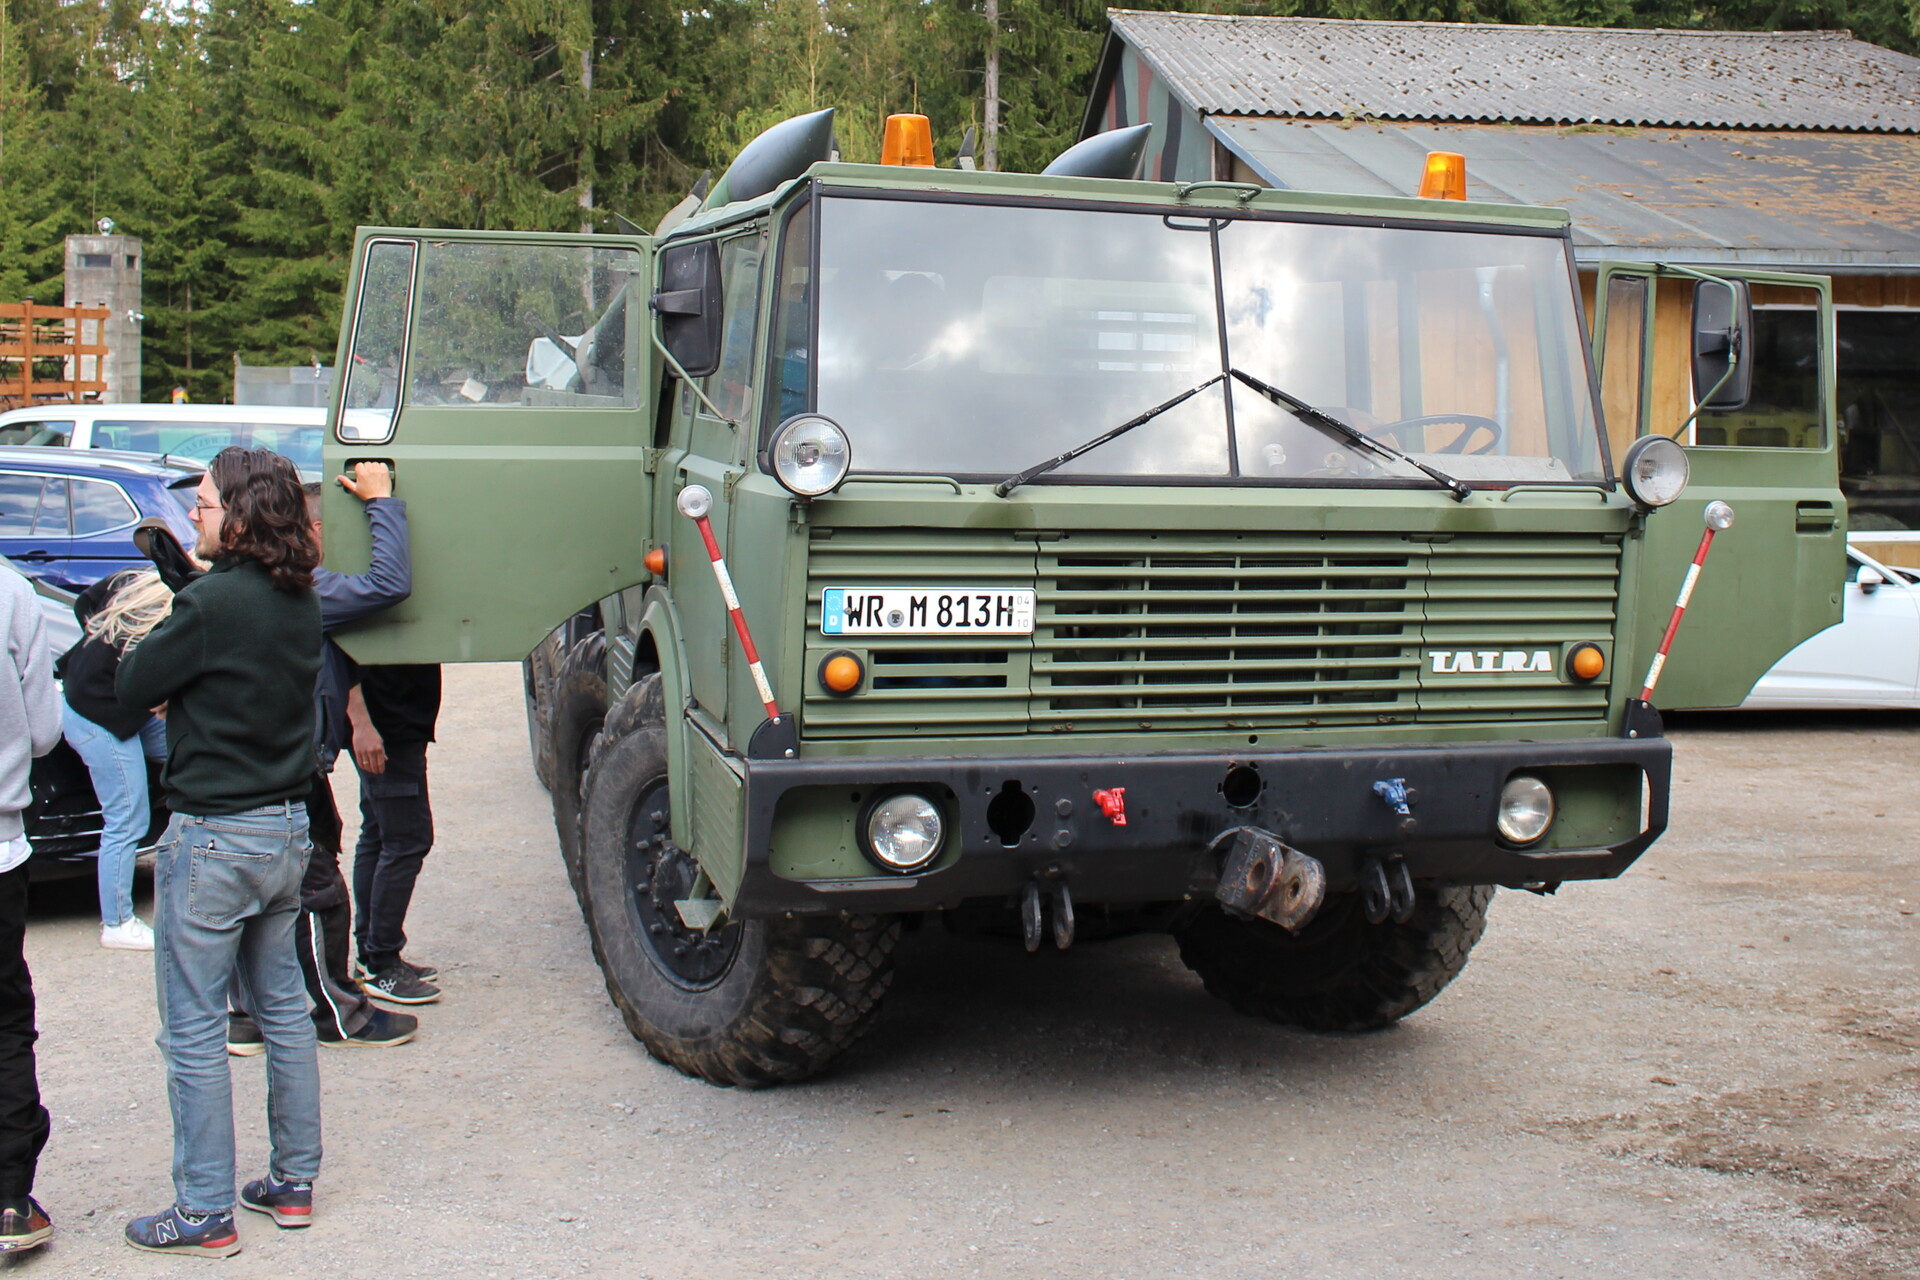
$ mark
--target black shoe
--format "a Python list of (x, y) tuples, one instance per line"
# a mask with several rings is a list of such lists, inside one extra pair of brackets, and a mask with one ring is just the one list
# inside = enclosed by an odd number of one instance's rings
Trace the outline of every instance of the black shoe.
[(45, 1243), (52, 1236), (53, 1226), (45, 1210), (30, 1196), (25, 1198), (25, 1212), (16, 1207), (0, 1208), (0, 1254), (16, 1253), (35, 1248)]
[[(399, 965), (411, 971), (415, 977), (425, 982), (435, 982), (439, 976), (439, 970), (434, 966), (409, 960), (403, 956), (398, 960)], [(364, 984), (370, 979), (370, 967), (364, 959), (357, 959), (355, 963), (354, 976)]]
[(257, 1056), (265, 1051), (264, 1036), (254, 1021), (249, 1015), (229, 1011), (228, 1018), (227, 1049), (231, 1056)]
[(365, 988), (368, 995), (374, 999), (393, 1004), (413, 1005), (437, 1002), (442, 997), (439, 988), (419, 979), (409, 967), (399, 962), (372, 975)]
[(247, 1182), (241, 1191), (240, 1202), (247, 1209), (270, 1216), (277, 1226), (284, 1228), (304, 1228), (311, 1224), (313, 1216), (313, 1191), (311, 1182), (282, 1182), (270, 1174), (266, 1178)]
[(367, 1023), (351, 1035), (339, 1036), (322, 1029), (318, 1033), (319, 1044), (331, 1047), (391, 1047), (411, 1041), (417, 1033), (418, 1019), (412, 1015), (374, 1008)]

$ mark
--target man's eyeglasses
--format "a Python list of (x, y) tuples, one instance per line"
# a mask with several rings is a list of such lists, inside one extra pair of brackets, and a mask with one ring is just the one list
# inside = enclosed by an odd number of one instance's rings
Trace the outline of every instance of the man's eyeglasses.
[(193, 511), (224, 510), (224, 507), (220, 504), (210, 504), (202, 502), (196, 502), (192, 509)]

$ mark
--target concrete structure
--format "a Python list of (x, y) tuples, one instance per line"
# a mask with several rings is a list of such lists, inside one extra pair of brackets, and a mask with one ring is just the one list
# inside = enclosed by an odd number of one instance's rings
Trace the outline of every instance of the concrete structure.
[(142, 242), (138, 237), (114, 234), (70, 235), (65, 241), (65, 303), (69, 306), (105, 306), (110, 316), (98, 324), (107, 349), (102, 376), (108, 387), (101, 398), (108, 402), (138, 403), (142, 398)]
[[(1146, 175), (1167, 180), (1223, 180), (1355, 194), (1415, 194), (1428, 150), (1466, 155), (1469, 199), (1566, 207), (1589, 300), (1600, 265), (1623, 260), (1762, 268), (1832, 275), (1838, 312), (1842, 474), (1855, 528), (1920, 528), (1920, 183), (1920, 60), (1834, 32), (1694, 32), (1248, 17), (1114, 10), (1082, 132), (1154, 122)], [(1763, 347), (1780, 370), (1806, 358), (1813, 336), (1804, 297), (1762, 290)], [(1662, 333), (1678, 322), (1687, 286), (1672, 280), (1659, 287)], [(1690, 406), (1676, 399), (1657, 407), (1662, 420), (1681, 421)], [(1773, 418), (1801, 412), (1783, 393)]]

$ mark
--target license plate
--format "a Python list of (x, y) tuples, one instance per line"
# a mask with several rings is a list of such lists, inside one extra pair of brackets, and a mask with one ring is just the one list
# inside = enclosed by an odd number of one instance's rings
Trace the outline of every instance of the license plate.
[(1028, 589), (923, 588), (919, 589), (835, 587), (823, 591), (821, 630), (824, 635), (904, 635), (953, 634), (1026, 635), (1034, 631), (1035, 591)]

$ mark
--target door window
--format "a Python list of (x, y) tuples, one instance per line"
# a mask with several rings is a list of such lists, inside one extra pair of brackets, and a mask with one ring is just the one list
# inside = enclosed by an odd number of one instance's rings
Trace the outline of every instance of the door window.
[(33, 537), (69, 537), (68, 482), (65, 478), (50, 478), (46, 481), (33, 527)]
[[(1735, 410), (1702, 410), (1695, 424), (1694, 444), (1773, 448), (1824, 449), (1827, 445), (1822, 401), (1818, 297), (1813, 291), (1764, 284), (1755, 290), (1754, 331), (1749, 344), (1753, 370), (1752, 390), (1747, 405)], [(1709, 389), (1695, 387), (1696, 397)]]
[(16, 474), (0, 475), (0, 537), (28, 537), (32, 532), (44, 482), (42, 477)]
[(22, 444), (27, 445), (66, 446), (70, 441), (74, 424), (69, 420), (46, 420), (42, 421), (17, 421), (0, 427), (0, 445)]
[(367, 247), (349, 352), (338, 434), (341, 440), (378, 443), (390, 438), (397, 408), (409, 313), (416, 246), (410, 241), (372, 241)]
[(419, 315), (408, 360), (407, 405), (469, 407), (525, 406), (618, 408), (637, 406), (645, 371), (640, 348), (646, 316), (641, 256), (633, 249), (583, 245), (549, 245), (485, 241), (428, 243), (423, 249)]
[(1601, 356), (1602, 405), (1608, 434), (1615, 458), (1623, 455), (1626, 448), (1647, 429), (1643, 423), (1645, 355), (1649, 290), (1646, 277), (1615, 274), (1607, 280), (1606, 325)]
[(752, 359), (758, 321), (758, 287), (764, 240), (758, 236), (741, 236), (725, 243), (721, 255), (724, 302), (722, 347), (719, 368), (706, 381), (706, 393), (723, 415), (735, 421), (745, 421), (753, 406)]
[(138, 513), (118, 486), (104, 481), (71, 480), (71, 516), (73, 533), (77, 537), (91, 536), (129, 525), (138, 520)]

